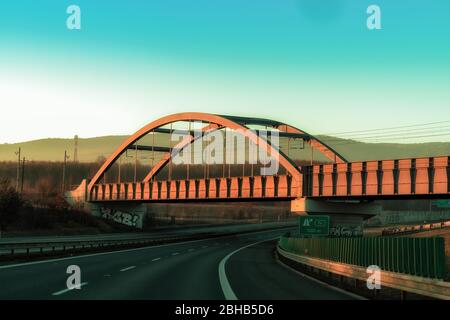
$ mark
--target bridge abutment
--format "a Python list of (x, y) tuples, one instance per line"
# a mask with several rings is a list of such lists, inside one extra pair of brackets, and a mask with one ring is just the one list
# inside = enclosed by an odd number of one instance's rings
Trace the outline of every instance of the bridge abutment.
[(143, 228), (143, 224), (147, 210), (147, 205), (140, 203), (124, 203), (116, 202), (104, 203), (88, 202), (88, 181), (84, 179), (77, 189), (65, 193), (65, 199), (72, 207), (89, 213), (95, 216), (110, 220), (133, 227), (141, 229)]
[(330, 216), (330, 235), (335, 236), (347, 237), (348, 236), (361, 236), (363, 232), (363, 222), (381, 212), (381, 206), (371, 202), (347, 201), (337, 201), (323, 200), (304, 198), (299, 198), (291, 201), (291, 212), (300, 215), (326, 215)]
[(128, 226), (137, 228), (142, 229), (144, 220), (147, 212), (147, 204), (125, 204), (118, 203), (114, 204), (90, 203), (90, 211), (92, 215), (117, 222)]

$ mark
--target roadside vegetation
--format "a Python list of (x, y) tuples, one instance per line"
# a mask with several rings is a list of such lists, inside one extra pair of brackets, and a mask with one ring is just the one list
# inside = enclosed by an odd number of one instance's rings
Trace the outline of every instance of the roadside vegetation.
[(46, 205), (34, 205), (30, 200), (19, 194), (11, 184), (9, 179), (0, 178), (0, 228), (2, 236), (39, 235), (49, 234), (50, 235), (66, 235), (73, 234), (110, 232), (123, 231), (130, 231), (129, 227), (112, 222), (98, 219), (87, 213), (69, 208), (61, 197), (55, 197), (52, 202), (47, 199)]

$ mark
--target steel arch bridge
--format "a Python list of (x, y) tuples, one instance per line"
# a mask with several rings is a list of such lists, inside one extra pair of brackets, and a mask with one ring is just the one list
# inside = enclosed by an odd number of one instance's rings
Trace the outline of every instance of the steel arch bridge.
[[(265, 119), (218, 115), (192, 112), (175, 114), (163, 117), (148, 124), (139, 130), (122, 143), (106, 160), (87, 186), (87, 193), (90, 201), (114, 201), (133, 200), (138, 201), (218, 199), (240, 199), (269, 198), (274, 197), (297, 198), (299, 194), (302, 178), (302, 170), (293, 160), (261, 133), (268, 132), (272, 134), (276, 133), (279, 137), (291, 139), (300, 139), (335, 163), (348, 163), (344, 157), (320, 140), (293, 126), (277, 121)], [(189, 179), (173, 181), (160, 181), (156, 179), (157, 174), (169, 164), (174, 156), (178, 155), (197, 140), (219, 130), (231, 130), (237, 132), (273, 157), (287, 173), (283, 175), (276, 174), (272, 176), (244, 176), (236, 177), (226, 176), (204, 179)], [(119, 158), (123, 154), (129, 149), (163, 153), (162, 158), (150, 168), (146, 176), (140, 181), (134, 181), (130, 183), (116, 183), (102, 184), (101, 181), (107, 171)], [(183, 140), (173, 147), (151, 146), (137, 145), (138, 141), (147, 135), (177, 132), (171, 125), (180, 122), (189, 123), (189, 127)], [(193, 131), (190, 124), (195, 122), (203, 125)], [(264, 126), (265, 130), (249, 128), (255, 126)]]
[[(94, 203), (113, 202), (137, 203), (150, 202), (204, 201), (287, 200), (306, 198), (317, 199), (357, 200), (423, 198), (437, 197), (448, 198), (450, 191), (450, 162), (449, 157), (371, 161), (351, 163), (326, 143), (298, 128), (275, 120), (190, 112), (169, 115), (151, 122), (126, 139), (106, 160), (91, 180), (83, 182), (76, 190), (71, 192), (71, 197)], [(168, 178), (162, 179), (157, 175), (164, 169), (171, 166), (173, 159), (181, 154), (198, 141), (220, 131), (225, 132), (237, 132), (246, 141), (250, 142), (274, 158), (282, 169), (270, 175), (245, 174), (245, 167), (241, 175), (233, 176), (223, 170), (223, 175), (212, 177), (206, 174), (202, 177), (193, 178), (189, 176), (189, 170), (184, 178)], [(106, 172), (129, 150), (148, 152), (163, 154), (158, 162), (148, 167), (148, 171), (143, 179), (137, 179), (135, 170), (134, 180), (129, 182), (117, 181), (106, 182)], [(289, 155), (289, 141), (287, 153), (268, 138), (267, 132), (289, 140), (298, 139), (307, 144), (312, 151), (316, 150), (332, 163), (299, 165)], [(171, 134), (183, 131), (184, 138), (175, 145), (163, 146), (155, 145), (155, 134)], [(153, 136), (153, 143), (149, 145), (139, 144), (143, 137)], [(179, 129), (180, 124), (188, 125), (187, 129)]]
[[(350, 215), (359, 219), (376, 214), (372, 200), (379, 199), (404, 199), (433, 198), (450, 199), (450, 156), (426, 158), (349, 162), (335, 150), (319, 139), (291, 125), (273, 120), (190, 112), (169, 115), (151, 122), (126, 139), (105, 161), (92, 179), (82, 181), (78, 188), (65, 194), (69, 204), (80, 204), (93, 214), (104, 216), (103, 208), (112, 211), (136, 212), (135, 208), (151, 202), (194, 202), (217, 201), (221, 202), (242, 201), (291, 201), (291, 211), (297, 213), (346, 215), (345, 220)], [(205, 169), (203, 176), (192, 177), (187, 163), (185, 175), (176, 177), (170, 173), (175, 158), (183, 154), (199, 141), (203, 147), (203, 140), (220, 132), (225, 135), (225, 143), (220, 146), (224, 158), (227, 152), (234, 149), (234, 144), (228, 145), (228, 133), (232, 132), (243, 139), (246, 152), (251, 144), (272, 157), (280, 169), (270, 174), (254, 174), (253, 165), (250, 174), (246, 174), (245, 160), (240, 174), (231, 175), (231, 165), (224, 160), (222, 174), (212, 176), (207, 169), (214, 165), (201, 163)], [(328, 163), (323, 162), (299, 163), (289, 153), (289, 143), (293, 139), (302, 141), (302, 146), (309, 146), (311, 153), (317, 150)], [(120, 158), (130, 150), (135, 150), (134, 180), (125, 182), (121, 181)], [(142, 166), (146, 171), (142, 178), (137, 177), (137, 152), (151, 152), (152, 165)], [(182, 133), (182, 139), (177, 143), (162, 146), (155, 136)], [(118, 163), (119, 172), (117, 180), (106, 181), (107, 172)], [(273, 137), (287, 139), (287, 151), (274, 141)], [(144, 143), (148, 137), (152, 137), (150, 145)], [(155, 164), (155, 154), (161, 155)], [(205, 160), (202, 151), (201, 162)], [(224, 168), (228, 164), (228, 174)], [(166, 177), (161, 173), (166, 169)]]

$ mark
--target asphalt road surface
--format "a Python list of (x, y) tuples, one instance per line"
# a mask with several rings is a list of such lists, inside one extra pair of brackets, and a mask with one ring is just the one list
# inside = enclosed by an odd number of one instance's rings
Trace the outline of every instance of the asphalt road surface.
[[(13, 265), (0, 266), (0, 299), (225, 299), (233, 295), (239, 299), (353, 299), (352, 296), (302, 276), (278, 264), (273, 255), (275, 240), (269, 240), (281, 235), (287, 230), (273, 230), (248, 234), (150, 247), (64, 258)], [(66, 272), (69, 265), (78, 265), (81, 271), (81, 289), (67, 290), (66, 282), (69, 276)]]
[(170, 236), (180, 236), (217, 233), (230, 232), (242, 232), (267, 228), (289, 226), (294, 226), (298, 223), (295, 221), (283, 221), (281, 222), (249, 223), (217, 224), (213, 225), (182, 226), (178, 227), (157, 228), (149, 232), (138, 232), (120, 233), (98, 234), (80, 235), (58, 236), (41, 236), (13, 237), (4, 237), (0, 238), (0, 244), (36, 243), (45, 242), (77, 241), (90, 240), (94, 241), (101, 240), (125, 240), (149, 238), (158, 238)]

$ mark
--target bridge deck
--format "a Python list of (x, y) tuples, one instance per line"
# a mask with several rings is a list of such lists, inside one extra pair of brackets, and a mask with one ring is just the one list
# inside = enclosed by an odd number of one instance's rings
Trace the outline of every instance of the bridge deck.
[(187, 180), (158, 181), (129, 183), (95, 184), (89, 195), (89, 201), (142, 201), (146, 202), (159, 201), (210, 200), (235, 200), (282, 199), (287, 200), (299, 197), (361, 199), (374, 199), (439, 197), (448, 198), (450, 194), (450, 157), (428, 158), (358, 162), (338, 164), (306, 166), (302, 168), (304, 174), (294, 177), (288, 175), (220, 178)]

